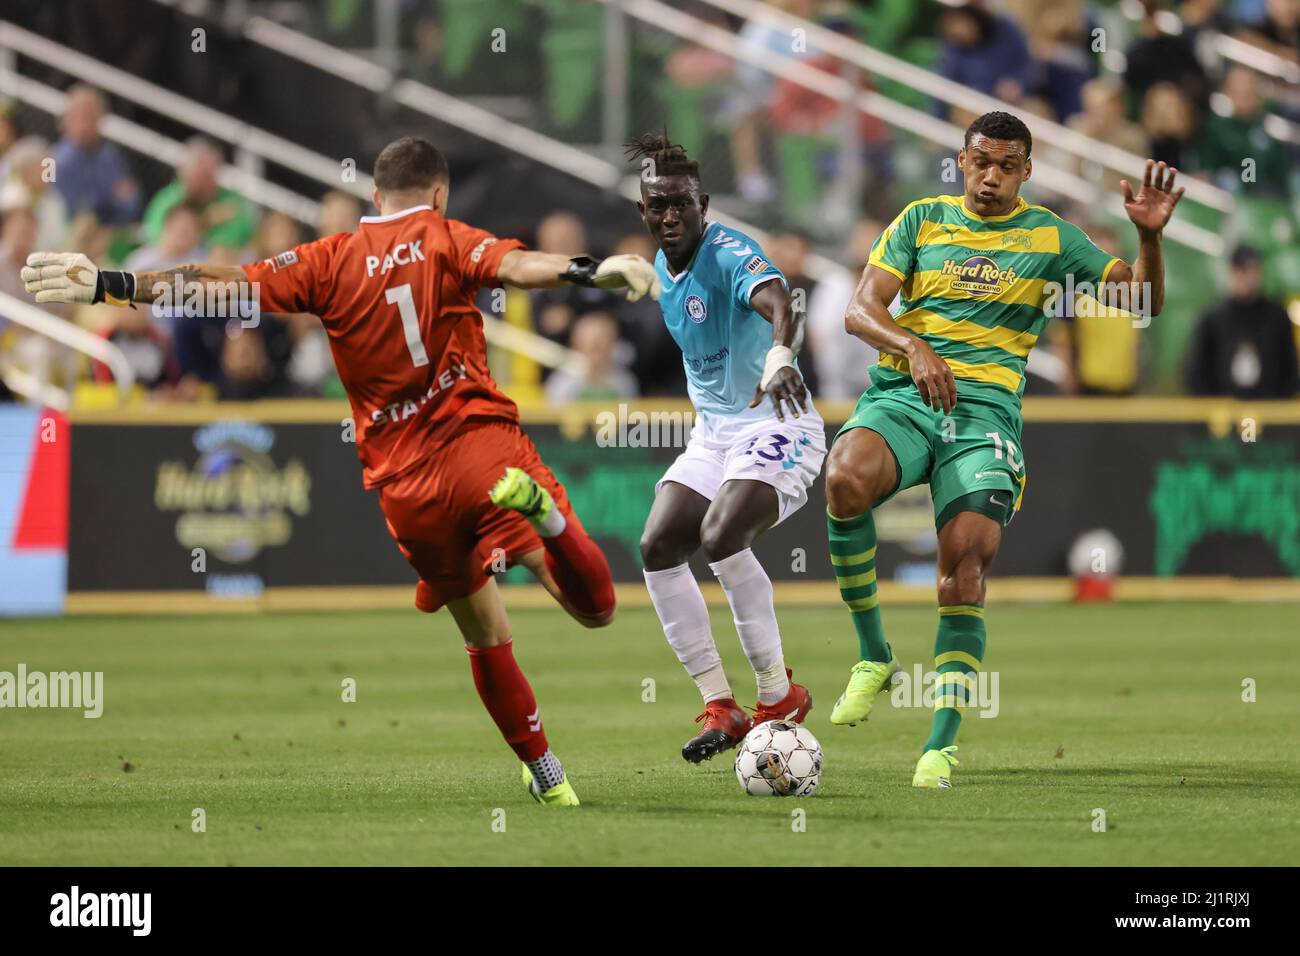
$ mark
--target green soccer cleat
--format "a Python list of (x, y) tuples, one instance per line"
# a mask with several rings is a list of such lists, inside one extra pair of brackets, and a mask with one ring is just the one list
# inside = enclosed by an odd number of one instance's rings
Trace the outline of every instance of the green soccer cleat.
[(561, 806), (579, 806), (580, 802), (576, 793), (567, 779), (567, 774), (559, 784), (544, 793), (540, 792), (530, 770), (524, 763), (522, 769), (522, 778), (530, 795), (537, 802), (544, 805)]
[(951, 768), (960, 764), (953, 754), (958, 747), (954, 745), (937, 750), (928, 750), (919, 759), (912, 783), (912, 787), (950, 789), (952, 786), (950, 774)]
[(525, 471), (516, 467), (509, 467), (489, 492), (489, 497), (493, 504), (519, 513), (534, 523), (544, 521), (555, 508), (554, 500), (548, 491), (540, 485)]
[(892, 678), (899, 668), (897, 662), (892, 660), (887, 664), (869, 661), (860, 661), (852, 667), (847, 687), (835, 704), (830, 716), (831, 724), (854, 726), (857, 722), (867, 720), (873, 708), (877, 694), (889, 690)]

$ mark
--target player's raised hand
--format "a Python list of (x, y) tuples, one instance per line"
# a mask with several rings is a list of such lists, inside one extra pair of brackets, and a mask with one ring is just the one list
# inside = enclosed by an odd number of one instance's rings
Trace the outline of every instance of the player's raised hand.
[(61, 253), (37, 252), (28, 256), (26, 265), (21, 271), (20, 275), (29, 293), (33, 294), (38, 303), (90, 304), (94, 301), (98, 285), (99, 269), (82, 253)]
[(628, 300), (634, 302), (647, 295), (656, 301), (660, 294), (660, 281), (652, 264), (639, 255), (631, 254), (624, 254), (610, 257), (603, 260), (596, 269), (594, 283), (597, 287), (608, 289), (626, 287)]
[(1142, 187), (1135, 196), (1128, 180), (1122, 180), (1121, 185), (1124, 197), (1124, 208), (1129, 218), (1140, 231), (1151, 233), (1159, 233), (1169, 221), (1176, 205), (1184, 193), (1185, 187), (1173, 192), (1177, 170), (1163, 162), (1157, 163), (1149, 158), (1145, 165)]

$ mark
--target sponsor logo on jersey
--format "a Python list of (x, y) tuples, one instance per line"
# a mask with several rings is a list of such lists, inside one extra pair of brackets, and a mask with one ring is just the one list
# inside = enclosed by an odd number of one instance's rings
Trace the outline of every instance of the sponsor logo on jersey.
[(1018, 274), (1012, 269), (1000, 269), (995, 261), (986, 256), (978, 255), (969, 257), (960, 263), (953, 259), (945, 259), (940, 273), (952, 277), (951, 286), (955, 290), (967, 292), (974, 296), (981, 297), (997, 294), (1004, 290), (1004, 283), (1008, 286), (1016, 280)]
[(745, 270), (752, 275), (756, 275), (762, 272), (767, 267), (767, 262), (760, 256), (754, 256), (745, 264)]
[(688, 318), (691, 322), (698, 324), (704, 322), (707, 315), (706, 305), (700, 296), (692, 294), (687, 297), (685, 301), (685, 311)]
[(499, 240), (495, 237), (487, 237), (481, 241), (472, 251), (470, 256), (471, 262), (478, 264), (487, 248)]
[(272, 269), (273, 273), (277, 272), (281, 269), (297, 264), (300, 261), (295, 250), (288, 250), (266, 260)]
[(684, 360), (691, 371), (698, 374), (703, 371), (712, 371), (714, 366), (720, 367), (720, 363), (729, 355), (729, 349), (725, 346), (717, 352), (698, 357), (694, 356), (684, 356)]

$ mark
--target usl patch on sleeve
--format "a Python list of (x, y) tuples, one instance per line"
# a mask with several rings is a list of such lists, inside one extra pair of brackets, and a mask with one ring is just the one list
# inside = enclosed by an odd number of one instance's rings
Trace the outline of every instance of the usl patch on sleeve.
[(273, 272), (277, 272), (284, 268), (297, 264), (299, 259), (295, 250), (289, 250), (279, 254), (272, 258), (266, 260), (271, 266)]
[(767, 266), (767, 261), (760, 256), (755, 256), (748, 261), (745, 267), (746, 271), (751, 274), (756, 275), (762, 272)]

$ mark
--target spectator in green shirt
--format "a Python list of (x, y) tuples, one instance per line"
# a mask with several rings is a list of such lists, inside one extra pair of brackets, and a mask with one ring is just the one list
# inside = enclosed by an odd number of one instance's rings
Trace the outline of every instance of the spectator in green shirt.
[(224, 160), (220, 148), (205, 137), (197, 136), (188, 140), (186, 156), (177, 168), (177, 179), (154, 196), (144, 213), (144, 226), (147, 242), (156, 246), (161, 235), (168, 212), (179, 203), (187, 202), (202, 210), (203, 222), (203, 244), (209, 248), (218, 247), (244, 248), (251, 241), (256, 225), (255, 208), (239, 194), (219, 184), (218, 179)]
[[(1197, 143), (1196, 158), (1199, 168), (1223, 188), (1235, 191), (1242, 190), (1244, 172), (1251, 168), (1253, 181), (1248, 183), (1250, 191), (1285, 197), (1289, 194), (1289, 165), (1284, 145), (1265, 131), (1264, 122), (1267, 110), (1256, 73), (1245, 66), (1233, 66), (1226, 74), (1220, 95), (1213, 98), (1211, 104), (1213, 111), (1206, 117)], [(1253, 167), (1243, 167), (1243, 160), (1254, 160)]]

